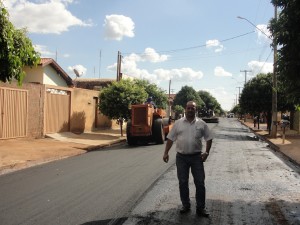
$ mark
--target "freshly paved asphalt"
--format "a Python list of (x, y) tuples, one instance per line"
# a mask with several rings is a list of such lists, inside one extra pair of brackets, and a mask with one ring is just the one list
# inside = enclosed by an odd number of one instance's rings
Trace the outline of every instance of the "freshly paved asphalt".
[[(22, 138), (4, 140), (0, 140), (0, 175), (39, 164), (85, 153), (90, 151), (119, 143), (126, 142), (126, 136), (121, 137), (120, 130), (118, 129), (108, 129), (89, 133), (84, 133), (79, 135), (68, 132), (48, 135), (53, 138), (34, 139)], [(242, 123), (247, 126), (257, 135), (268, 143), (272, 149), (281, 153), (294, 163), (300, 165), (300, 134), (292, 130), (287, 129), (285, 141), (283, 145), (282, 130), (278, 128), (278, 137), (274, 139), (269, 138), (265, 123), (261, 124), (259, 129), (251, 123)], [(236, 120), (235, 118), (231, 118), (228, 120)]]

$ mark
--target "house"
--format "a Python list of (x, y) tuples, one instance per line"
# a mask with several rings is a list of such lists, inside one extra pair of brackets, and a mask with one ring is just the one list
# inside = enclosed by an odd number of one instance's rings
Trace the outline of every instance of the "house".
[(25, 67), (26, 76), (23, 82), (22, 86), (18, 86), (17, 82), (7, 83), (0, 82), (0, 139), (4, 139), (22, 137), (27, 137), (40, 138), (49, 133), (65, 132), (68, 131), (78, 133), (95, 130), (99, 128), (108, 128), (112, 127), (112, 121), (108, 118), (100, 113), (98, 108), (99, 100), (99, 91), (79, 88), (74, 88), (72, 79), (68, 75), (53, 59), (47, 58), (42, 58), (40, 64), (36, 67)]
[(43, 84), (56, 86), (65, 87), (73, 87), (73, 82), (71, 77), (60, 67), (56, 61), (51, 58), (41, 58), (41, 60), (39, 64), (35, 67), (31, 67), (27, 66), (23, 69), (26, 74), (25, 79), (24, 77), (23, 83), (30, 83)]

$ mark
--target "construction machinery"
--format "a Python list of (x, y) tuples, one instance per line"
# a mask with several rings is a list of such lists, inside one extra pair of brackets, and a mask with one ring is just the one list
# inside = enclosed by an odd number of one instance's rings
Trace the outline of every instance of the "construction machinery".
[(170, 117), (167, 117), (165, 110), (159, 108), (155, 108), (152, 104), (140, 104), (136, 105), (131, 105), (131, 119), (127, 123), (126, 129), (127, 141), (128, 145), (134, 145), (141, 141), (143, 143), (154, 142), (157, 144), (163, 144), (166, 137), (170, 130), (172, 126), (172, 122)]

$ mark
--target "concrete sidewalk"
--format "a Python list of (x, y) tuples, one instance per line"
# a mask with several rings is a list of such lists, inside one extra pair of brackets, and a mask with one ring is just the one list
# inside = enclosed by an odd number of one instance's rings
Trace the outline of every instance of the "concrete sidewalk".
[(32, 166), (48, 162), (82, 154), (94, 150), (99, 149), (122, 142), (126, 142), (126, 136), (121, 137), (120, 129), (108, 129), (106, 130), (100, 130), (88, 133), (76, 134), (69, 132), (50, 134), (45, 138), (40, 139), (18, 138), (16, 139), (0, 140), (0, 175), (22, 169)]
[(262, 139), (269, 143), (269, 144), (272, 149), (281, 153), (290, 160), (290, 161), (299, 166), (300, 164), (300, 135), (297, 131), (286, 128), (285, 133), (285, 139), (283, 134), (284, 130), (279, 126), (278, 125), (277, 132), (277, 138), (271, 138), (267, 129), (267, 125), (264, 123), (259, 125), (259, 130), (257, 124), (256, 124), (255, 128), (253, 123), (241, 121), (240, 122), (248, 127), (258, 136)]
[[(126, 135), (124, 131), (122, 138), (119, 129), (108, 129), (106, 130), (99, 130), (95, 132), (79, 134), (74, 134), (70, 132), (52, 134), (45, 138), (39, 139), (17, 138), (19, 139), (0, 140), (0, 175), (3, 174), (21, 169), (40, 164), (81, 154), (115, 144), (126, 141)], [(262, 139), (269, 143), (271, 148), (281, 153), (294, 163), (300, 165), (300, 134), (292, 130), (287, 130), (285, 142), (283, 144), (282, 134), (282, 130), (278, 128), (278, 136), (275, 140), (270, 138), (266, 129), (266, 124), (261, 124), (259, 130), (257, 127), (253, 127), (253, 123), (240, 122), (247, 126)]]

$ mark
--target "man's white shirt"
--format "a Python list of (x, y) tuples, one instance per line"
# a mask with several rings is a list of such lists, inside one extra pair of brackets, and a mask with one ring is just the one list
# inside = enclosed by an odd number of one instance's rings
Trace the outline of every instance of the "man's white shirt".
[(207, 125), (202, 119), (195, 117), (195, 119), (191, 122), (190, 122), (185, 118), (187, 117), (184, 117), (180, 119), (175, 121), (175, 123), (172, 128), (167, 137), (170, 141), (176, 142), (176, 151), (182, 154), (192, 154), (197, 153), (202, 151), (202, 138), (206, 141), (213, 139), (213, 136)]

